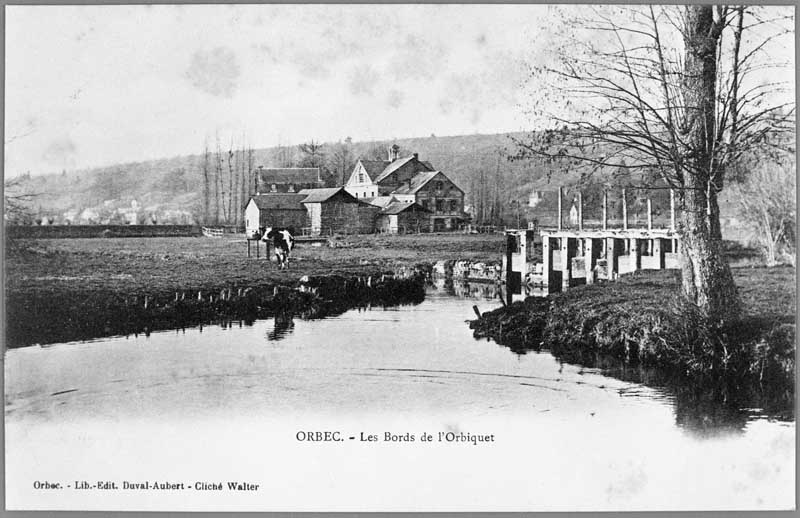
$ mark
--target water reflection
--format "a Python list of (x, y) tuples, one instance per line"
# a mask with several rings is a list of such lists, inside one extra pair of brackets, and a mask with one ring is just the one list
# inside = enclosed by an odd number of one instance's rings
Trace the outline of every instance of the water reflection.
[(673, 372), (628, 364), (617, 358), (596, 355), (582, 358), (578, 364), (602, 375), (637, 384), (619, 390), (620, 397), (642, 398), (642, 386), (650, 388), (648, 397), (670, 403), (674, 407), (675, 423), (678, 427), (699, 438), (713, 437), (728, 434), (743, 434), (750, 422), (760, 419), (788, 422), (794, 422), (794, 393), (791, 389), (768, 390), (758, 385), (697, 379), (692, 380)]
[[(722, 383), (701, 379), (689, 380), (677, 373), (628, 364), (616, 358), (587, 354), (580, 357), (560, 358), (561, 364), (584, 366), (588, 371), (636, 384), (619, 390), (620, 397), (641, 398), (646, 393), (648, 398), (661, 400), (673, 406), (676, 426), (697, 437), (708, 437), (724, 434), (742, 434), (752, 420), (765, 419), (787, 422), (794, 420), (794, 392), (789, 388), (767, 390), (757, 385), (732, 382)], [(506, 296), (505, 285), (488, 283), (453, 282), (446, 279), (433, 279), (432, 287), (448, 295), (464, 299), (493, 300), (504, 301)], [(532, 296), (547, 296), (545, 291), (525, 286), (522, 294), (513, 296), (514, 302)], [(535, 352), (529, 348), (499, 345), (519, 357)], [(551, 354), (545, 350), (542, 354)]]
[[(105, 362), (117, 355), (130, 355), (157, 350), (181, 369), (197, 358), (207, 362), (206, 355), (191, 356), (198, 343), (208, 343), (208, 352), (222, 355), (219, 362), (208, 363), (213, 374), (253, 369), (251, 361), (241, 367), (236, 363), (247, 356), (239, 354), (239, 347), (250, 347), (248, 355), (287, 355), (265, 365), (298, 365), (308, 370), (311, 386), (320, 381), (316, 372), (331, 372), (329, 392), (346, 391), (352, 399), (386, 403), (400, 390), (414, 394), (406, 400), (427, 406), (432, 401), (425, 390), (434, 385), (452, 389), (436, 400), (450, 406), (457, 404), (482, 410), (504, 406), (525, 412), (547, 400), (533, 390), (567, 394), (564, 404), (578, 398), (594, 410), (615, 402), (596, 398), (597, 394), (612, 393), (617, 401), (646, 402), (667, 410), (670, 423), (693, 437), (705, 439), (723, 434), (744, 435), (755, 420), (790, 422), (794, 419), (794, 392), (766, 393), (759, 387), (720, 386), (699, 381), (690, 382), (666, 372), (642, 368), (610, 358), (594, 356), (566, 361), (556, 360), (547, 352), (518, 351), (475, 339), (463, 320), (471, 318), (475, 299), (484, 311), (499, 306), (504, 295), (502, 286), (484, 283), (433, 282), (424, 303), (393, 306), (389, 314), (383, 304), (364, 303), (346, 312), (332, 307), (314, 307), (301, 312), (282, 311), (254, 323), (241, 320), (218, 321), (216, 326), (189, 327), (164, 334), (155, 333), (147, 340), (151, 347), (138, 349), (122, 343), (113, 355), (104, 351), (110, 346), (104, 341), (96, 351)], [(375, 385), (359, 385), (359, 380), (341, 384), (341, 378), (365, 372), (378, 373), (382, 379)], [(263, 346), (278, 341), (304, 346), (277, 348)], [(636, 419), (648, 420), (635, 412), (626, 426), (644, 426)], [(298, 392), (313, 399), (316, 388)], [(149, 377), (149, 362), (141, 360), (144, 371)], [(81, 356), (74, 364), (85, 365), (87, 359)], [(186, 344), (186, 355), (175, 344)], [(221, 343), (237, 345), (233, 347), (218, 347)]]
[(295, 326), (294, 321), (294, 315), (289, 312), (279, 312), (274, 317), (274, 322), (273, 329), (267, 333), (267, 340), (272, 341), (280, 340), (284, 338), (293, 331)]
[[(429, 287), (448, 295), (466, 299), (489, 300), (496, 300), (503, 301), (507, 300), (507, 292), (506, 287), (503, 283), (460, 280), (455, 280), (451, 277), (447, 277), (439, 275), (433, 275), (429, 282)], [(521, 301), (528, 297), (547, 297), (547, 291), (540, 287), (526, 285), (522, 287), (522, 293), (518, 294), (512, 294), (512, 302)]]

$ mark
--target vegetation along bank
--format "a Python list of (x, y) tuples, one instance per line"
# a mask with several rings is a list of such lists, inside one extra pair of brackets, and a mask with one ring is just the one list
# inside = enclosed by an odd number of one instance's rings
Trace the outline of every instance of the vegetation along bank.
[(686, 303), (680, 291), (680, 277), (677, 271), (644, 271), (620, 277), (618, 281), (577, 287), (545, 298), (530, 297), (523, 301), (485, 313), (470, 323), (476, 337), (490, 338), (519, 352), (548, 350), (559, 359), (570, 362), (593, 365), (599, 356), (616, 358), (628, 364), (663, 368), (685, 377), (737, 380), (743, 383), (755, 382), (793, 388), (795, 363), (795, 269), (791, 267), (740, 267), (732, 268), (744, 311), (738, 320), (723, 327), (711, 325), (693, 305)]
[(318, 318), (363, 305), (389, 305), (418, 302), (424, 297), (424, 280), (433, 262), (457, 258), (476, 261), (495, 261), (503, 240), (502, 236), (453, 234), (423, 235), (398, 236), (362, 236), (334, 239), (320, 247), (301, 244), (294, 249), (288, 270), (279, 270), (274, 262), (265, 260), (263, 244), (258, 259), (253, 248), (247, 256), (247, 245), (241, 235), (215, 239), (199, 237), (18, 240), (8, 243), (6, 267), (6, 344), (10, 347), (52, 343), (216, 323), (247, 322), (286, 311), (304, 318)]

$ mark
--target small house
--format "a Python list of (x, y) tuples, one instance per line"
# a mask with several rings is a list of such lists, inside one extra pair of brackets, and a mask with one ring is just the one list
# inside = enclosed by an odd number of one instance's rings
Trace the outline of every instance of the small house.
[(245, 226), (247, 235), (251, 236), (262, 227), (281, 227), (290, 228), (296, 231), (308, 225), (306, 207), (301, 202), (308, 196), (299, 193), (287, 194), (266, 194), (252, 196), (245, 208)]
[(379, 232), (394, 233), (422, 232), (429, 230), (431, 211), (414, 202), (410, 203), (399, 201), (392, 201), (380, 210), (377, 217), (376, 224), (376, 228)]
[(301, 203), (306, 207), (311, 235), (324, 235), (341, 233), (346, 234), (362, 234), (374, 232), (375, 219), (380, 208), (369, 204), (353, 196), (343, 188), (306, 189), (299, 193), (305, 196)]

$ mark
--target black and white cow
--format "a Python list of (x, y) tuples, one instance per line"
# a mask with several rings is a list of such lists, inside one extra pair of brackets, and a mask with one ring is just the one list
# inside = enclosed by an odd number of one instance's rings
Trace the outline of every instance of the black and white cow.
[(294, 238), (290, 230), (285, 228), (271, 228), (267, 227), (261, 233), (263, 242), (271, 241), (274, 248), (276, 258), (279, 264), (280, 269), (288, 268), (288, 262), (290, 253), (294, 245)]

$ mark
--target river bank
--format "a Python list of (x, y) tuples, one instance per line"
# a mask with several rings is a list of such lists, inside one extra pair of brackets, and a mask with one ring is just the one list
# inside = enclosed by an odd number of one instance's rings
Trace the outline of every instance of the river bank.
[(681, 376), (714, 380), (723, 379), (770, 384), (781, 387), (793, 387), (795, 363), (795, 269), (788, 267), (771, 268), (732, 268), (745, 311), (741, 320), (725, 328), (713, 328), (706, 323), (696, 309), (684, 303), (679, 292), (679, 272), (669, 271), (639, 272), (621, 277), (618, 281), (579, 287), (544, 298), (533, 297), (484, 314), (470, 323), (476, 337), (489, 338), (520, 353), (545, 349), (561, 360), (589, 365), (596, 363), (598, 356), (617, 358), (628, 364), (657, 367)]
[(325, 247), (301, 244), (294, 249), (289, 270), (279, 270), (273, 260), (265, 260), (262, 246), (260, 258), (247, 256), (247, 245), (242, 236), (226, 236), (220, 239), (198, 238), (136, 238), (16, 240), (6, 248), (6, 338), (8, 347), (53, 343), (121, 334), (148, 333), (153, 330), (241, 320), (247, 322), (285, 310), (314, 319), (366, 304), (386, 305), (418, 302), (423, 296), (423, 279), (434, 262), (456, 258), (472, 261), (496, 261), (503, 239), (500, 235), (429, 234), (400, 236), (358, 236), (331, 240)]

